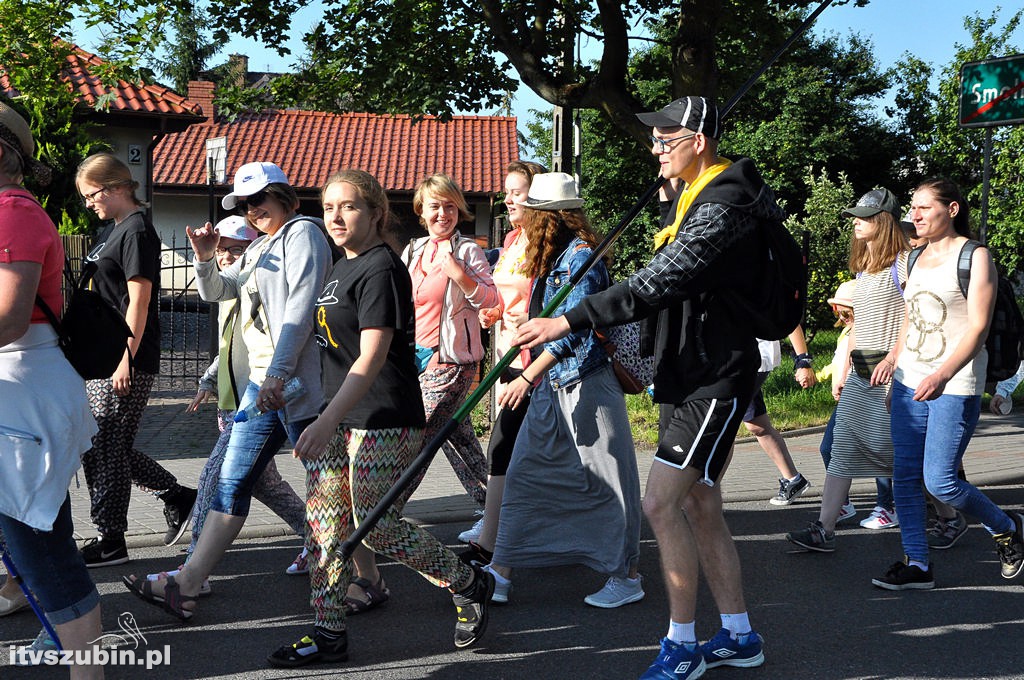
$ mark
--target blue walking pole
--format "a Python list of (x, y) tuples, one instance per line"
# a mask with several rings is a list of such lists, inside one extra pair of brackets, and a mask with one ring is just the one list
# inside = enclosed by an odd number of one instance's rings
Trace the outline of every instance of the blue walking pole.
[(63, 651), (63, 647), (55, 630), (49, 622), (34, 596), (19, 575), (12, 561), (8, 555), (6, 550), (6, 546), (0, 544), (0, 558), (8, 572), (9, 578), (13, 578), (17, 583), (25, 595), (31, 608), (41, 622), (43, 627), (54, 643), (58, 651)]

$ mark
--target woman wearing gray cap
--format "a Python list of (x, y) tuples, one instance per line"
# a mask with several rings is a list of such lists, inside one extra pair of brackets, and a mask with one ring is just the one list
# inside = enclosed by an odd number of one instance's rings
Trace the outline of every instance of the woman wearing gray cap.
[[(31, 194), (21, 186), (24, 174), (38, 167), (33, 157), (35, 145), (27, 122), (8, 105), (0, 103), (0, 380), (3, 384), (3, 408), (0, 417), (0, 525), (8, 551), (28, 587), (32, 590), (66, 650), (86, 650), (101, 634), (99, 595), (74, 540), (68, 487), (97, 428), (89, 408), (84, 382), (68, 362), (59, 347), (55, 330), (36, 301), (41, 298), (51, 310), (63, 310), (61, 289), (64, 250), (55, 225)], [(103, 665), (71, 665), (71, 678), (103, 678)]]
[(886, 400), (888, 379), (880, 379), (887, 367), (884, 358), (895, 345), (904, 313), (902, 285), (906, 280), (907, 240), (900, 226), (899, 203), (888, 189), (878, 188), (863, 195), (855, 206), (843, 211), (842, 216), (852, 219), (850, 269), (857, 277), (857, 285), (852, 299), (856, 326), (850, 338), (850, 359), (852, 363), (837, 404), (833, 447), (828, 465), (819, 518), (804, 529), (787, 534), (787, 540), (811, 552), (835, 552), (835, 526), (854, 478), (892, 476), (893, 451)]
[[(230, 374), (236, 361), (248, 363), (248, 382), (236, 387), (239, 413), (253, 406), (263, 415), (233, 424), (215, 494), (199, 540), (187, 566), (178, 575), (157, 581), (124, 577), (125, 585), (137, 596), (184, 620), (191, 618), (201, 586), (242, 527), (249, 510), (253, 485), (287, 438), (294, 444), (307, 425), (315, 419), (323, 402), (319, 352), (313, 334), (313, 310), (333, 261), (322, 222), (297, 214), (299, 202), (283, 171), (274, 163), (258, 162), (242, 165), (235, 174), (233, 191), (221, 201), (226, 210), (240, 209), (251, 226), (263, 233), (228, 270), (219, 271), (215, 259), (218, 236), (211, 225), (185, 229), (196, 255), (194, 263), (199, 292), (206, 301), (238, 301), (226, 358)], [(284, 385), (295, 377), (301, 384), (300, 393), (286, 402)]]

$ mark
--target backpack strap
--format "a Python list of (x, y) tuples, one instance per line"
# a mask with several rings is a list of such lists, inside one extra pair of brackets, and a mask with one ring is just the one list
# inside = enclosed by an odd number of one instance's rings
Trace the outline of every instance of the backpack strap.
[(968, 294), (973, 254), (978, 247), (983, 247), (981, 243), (972, 239), (968, 239), (964, 244), (959, 254), (957, 268), (959, 287), (965, 299)]
[(925, 245), (913, 249), (909, 252), (907, 262), (907, 277), (909, 280), (910, 273), (918, 258), (927, 246)]

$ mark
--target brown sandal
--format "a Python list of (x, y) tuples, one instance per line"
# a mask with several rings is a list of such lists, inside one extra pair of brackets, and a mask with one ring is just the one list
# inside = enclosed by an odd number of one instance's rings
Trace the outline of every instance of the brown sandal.
[(194, 612), (183, 607), (186, 602), (196, 602), (197, 597), (181, 595), (180, 586), (175, 580), (173, 576), (168, 576), (165, 581), (164, 595), (161, 597), (153, 592), (153, 582), (145, 578), (132, 580), (127, 576), (123, 576), (122, 581), (131, 592), (144, 601), (160, 608), (183, 621), (188, 621), (193, 617)]
[(366, 601), (347, 595), (343, 600), (343, 608), (346, 615), (350, 616), (367, 612), (383, 604), (389, 599), (390, 591), (384, 584), (383, 576), (381, 576), (376, 585), (361, 576), (354, 579), (350, 583), (362, 588), (366, 596)]

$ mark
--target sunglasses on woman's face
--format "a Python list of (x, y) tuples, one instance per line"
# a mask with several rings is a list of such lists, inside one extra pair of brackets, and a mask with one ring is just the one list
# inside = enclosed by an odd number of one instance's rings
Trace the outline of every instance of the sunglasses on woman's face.
[(853, 320), (854, 314), (853, 309), (836, 308), (832, 308), (837, 318), (842, 321), (849, 321)]
[(253, 207), (258, 207), (266, 201), (269, 195), (264, 189), (247, 197), (239, 198), (236, 204), (238, 208), (244, 212)]

